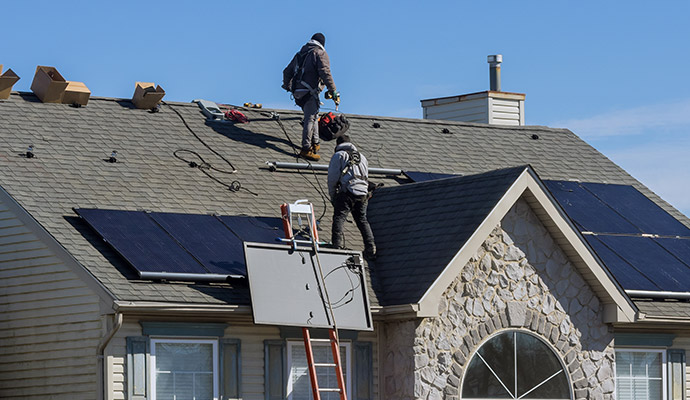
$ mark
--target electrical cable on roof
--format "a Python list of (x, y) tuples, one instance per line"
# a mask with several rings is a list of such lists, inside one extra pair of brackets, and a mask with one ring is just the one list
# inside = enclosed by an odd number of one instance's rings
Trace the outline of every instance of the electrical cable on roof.
[[(304, 176), (302, 172), (298, 169), (298, 173), (318, 192), (322, 199), (323, 203), (323, 210), (321, 214), (316, 221), (320, 224), (321, 220), (325, 215), (328, 203), (330, 203), (330, 198), (326, 195), (316, 174), (314, 168), (313, 169), (310, 160), (305, 160), (307, 164), (308, 164), (317, 183), (318, 187), (311, 182), (308, 178)], [(299, 155), (296, 151), (297, 146), (293, 143), (280, 119), (280, 115), (274, 112), (270, 114), (264, 114), (276, 121), (285, 135), (292, 148), (296, 160), (299, 160)]]
[[(242, 186), (239, 180), (234, 180), (229, 184), (211, 175), (208, 171), (211, 170), (226, 174), (233, 174), (237, 172), (237, 170), (229, 160), (209, 145), (194, 132), (180, 112), (178, 111), (171, 105), (163, 101), (162, 103), (169, 107), (181, 120), (185, 126), (194, 137), (214, 154), (220, 158), (232, 168), (232, 171), (228, 171), (213, 167), (210, 163), (206, 162), (198, 152), (186, 149), (179, 149), (173, 152), (174, 156), (188, 164), (191, 167), (197, 168), (209, 178), (224, 186), (232, 192), (236, 192), (242, 189), (257, 197), (258, 194)], [(187, 160), (177, 154), (180, 152), (187, 152), (195, 155), (202, 163), (198, 163)]]
[(177, 115), (182, 121), (185, 126), (193, 136), (213, 153), (216, 155), (229, 165), (233, 169), (232, 173), (238, 172), (237, 170), (230, 161), (225, 158), (224, 156), (214, 149), (196, 134), (188, 124), (183, 116), (174, 108), (169, 104), (164, 101), (162, 103), (167, 106), (173, 111), (174, 111)]
[[(242, 189), (256, 196), (259, 195), (248, 189), (244, 188), (238, 180), (234, 180), (229, 184), (215, 177), (208, 172), (210, 170), (226, 174), (232, 174), (237, 171), (227, 171), (213, 167), (210, 163), (206, 162), (204, 158), (197, 152), (189, 149), (178, 149), (173, 152), (173, 156), (186, 163), (193, 168), (197, 168), (209, 178), (224, 186), (230, 191), (235, 192)], [(199, 163), (185, 159), (178, 154), (182, 152), (191, 153), (199, 159)]]

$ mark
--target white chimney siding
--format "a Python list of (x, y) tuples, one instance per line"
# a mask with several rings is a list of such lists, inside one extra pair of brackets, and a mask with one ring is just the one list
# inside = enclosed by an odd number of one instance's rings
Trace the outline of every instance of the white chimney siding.
[(516, 93), (487, 91), (464, 95), (431, 99), (421, 101), (423, 109), (423, 119), (431, 119), (446, 120), (516, 126), (525, 124), (524, 113), (524, 106), (525, 94)]

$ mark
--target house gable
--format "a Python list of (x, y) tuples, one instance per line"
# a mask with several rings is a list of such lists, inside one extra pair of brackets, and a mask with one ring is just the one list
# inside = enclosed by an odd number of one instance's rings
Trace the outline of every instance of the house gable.
[(44, 397), (47, 390), (54, 396), (78, 394), (86, 398), (96, 398), (98, 367), (97, 349), (101, 343), (104, 321), (102, 315), (112, 309), (112, 296), (80, 265), (20, 206), (0, 187), (0, 352), (3, 356), (0, 377), (3, 398), (25, 398)]
[[(509, 331), (521, 331), (537, 337), (548, 346), (561, 361), (570, 386), (576, 397), (602, 398), (611, 395), (614, 389), (613, 362), (614, 357), (613, 334), (603, 316), (606, 305), (601, 300), (541, 221), (526, 199), (520, 197), (488, 235), (441, 296), (438, 304), (437, 317), (404, 323), (389, 323), (398, 331), (390, 343), (413, 343), (413, 357), (400, 357), (386, 378), (396, 383), (387, 388), (396, 388), (394, 393), (385, 393), (393, 398), (440, 398), (459, 395), (469, 363), (480, 347), (496, 334)], [(405, 377), (412, 370), (414, 374), (414, 386), (406, 385)], [(388, 353), (395, 357), (400, 352), (389, 345)]]
[(474, 233), (464, 244), (462, 248), (429, 288), (419, 302), (418, 317), (433, 317), (438, 315), (438, 304), (443, 293), (462, 271), (464, 267), (491, 232), (503, 219), (521, 197), (534, 211), (535, 215), (574, 266), (604, 305), (605, 322), (631, 322), (635, 320), (637, 309), (614, 279), (575, 229), (572, 224), (545, 189), (532, 169), (527, 167)]

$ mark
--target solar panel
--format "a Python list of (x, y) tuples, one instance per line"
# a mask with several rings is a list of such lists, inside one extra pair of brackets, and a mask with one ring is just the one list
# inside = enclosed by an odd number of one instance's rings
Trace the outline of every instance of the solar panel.
[(219, 216), (196, 214), (168, 213), (98, 209), (74, 209), (78, 214), (136, 270), (142, 279), (159, 279), (224, 281), (229, 277), (242, 277), (246, 275), (243, 241), (274, 243), (283, 235), (281, 218), (252, 217), (248, 216)]
[[(653, 240), (663, 247), (670, 253), (680, 260), (682, 263), (690, 268), (690, 238), (656, 238)], [(690, 291), (690, 282), (686, 282), (687, 287), (685, 291)]]
[(107, 210), (101, 209), (76, 209), (75, 211), (95, 230), (101, 235), (104, 240), (137, 269), (141, 276), (142, 272), (165, 273), (209, 273), (202, 266), (145, 212), (137, 211)]
[(585, 235), (587, 240), (611, 272), (626, 290), (673, 291), (686, 292), (690, 291), (690, 229), (672, 216), (632, 186), (596, 183), (560, 181), (544, 181), (546, 186), (581, 232), (595, 232), (597, 236)]
[(403, 174), (414, 182), (422, 182), (432, 180), (461, 176), (455, 174), (437, 173), (414, 171), (403, 171)]
[[(655, 289), (648, 285), (621, 283), (625, 289), (634, 290), (656, 290), (682, 292), (687, 292), (690, 288), (690, 268), (677, 257), (667, 251), (656, 239), (649, 237), (625, 236), (616, 236), (598, 235), (597, 239), (624, 261), (654, 284)], [(619, 281), (629, 281), (627, 274), (632, 272), (629, 268), (621, 270), (611, 265), (616, 265), (609, 256), (600, 254), (598, 248), (597, 252)]]
[[(282, 325), (321, 328), (329, 328), (334, 325), (318, 279), (318, 262), (314, 252), (307, 248), (300, 248), (296, 251), (292, 251), (290, 246), (278, 244), (271, 245), (245, 242), (245, 253), (254, 319), (256, 324)], [(332, 306), (336, 324), (339, 329), (372, 330), (373, 326), (369, 308), (366, 279), (358, 252), (328, 249), (320, 249), (318, 259), (323, 270), (325, 286)]]
[(208, 273), (238, 275), (245, 275), (246, 271), (244, 263), (242, 241), (220, 221), (217, 217), (210, 215), (180, 214), (172, 213), (150, 213), (151, 217), (160, 224), (162, 228), (178, 241), (180, 245), (190, 253), (204, 268), (197, 271), (201, 273)]
[(639, 229), (619, 215), (608, 205), (597, 198), (588, 191), (584, 189), (580, 183), (567, 181), (544, 181), (545, 185), (563, 208), (568, 216), (573, 220), (580, 231), (603, 233), (619, 233), (638, 234), (642, 232)]
[(584, 235), (585, 238), (605, 264), (609, 270), (624, 289), (633, 290), (639, 290), (658, 291), (663, 289), (653, 282), (651, 278), (647, 276), (636, 268), (605, 245), (599, 240), (600, 236)]
[(644, 233), (660, 235), (679, 236), (690, 237), (690, 229), (684, 225), (632, 186), (595, 183), (582, 183), (583, 187), (588, 190)]
[[(220, 221), (229, 229), (243, 241), (267, 243), (275, 243), (277, 238), (284, 237), (283, 224), (280, 218), (257, 217), (245, 216), (219, 216)], [(241, 250), (241, 255), (243, 259), (243, 250)]]

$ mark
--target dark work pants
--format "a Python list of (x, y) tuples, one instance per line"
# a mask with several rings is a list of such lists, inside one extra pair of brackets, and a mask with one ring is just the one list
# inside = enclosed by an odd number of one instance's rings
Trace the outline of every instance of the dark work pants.
[(346, 190), (336, 193), (334, 204), (334, 212), (332, 230), (332, 242), (335, 247), (344, 247), (344, 242), (343, 227), (347, 216), (351, 211), (358, 229), (361, 233), (366, 251), (375, 251), (375, 246), (374, 237), (366, 216), (368, 200), (366, 196), (357, 196)]

